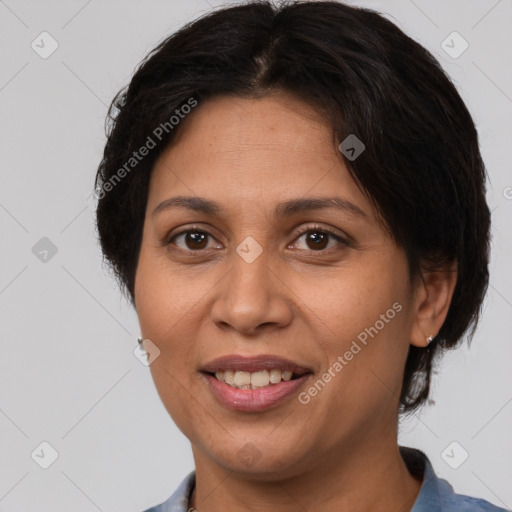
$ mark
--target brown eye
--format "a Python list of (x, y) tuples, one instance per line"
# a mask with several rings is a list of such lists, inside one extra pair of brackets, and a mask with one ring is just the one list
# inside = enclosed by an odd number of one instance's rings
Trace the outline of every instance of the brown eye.
[[(167, 243), (176, 245), (180, 248), (186, 250), (198, 250), (205, 249), (208, 244), (208, 237), (210, 237), (209, 233), (203, 231), (193, 230), (188, 230), (177, 234), (170, 238), (169, 242)], [(176, 243), (180, 240), (184, 240), (180, 243)]]
[[(297, 234), (296, 242), (297, 246), (300, 239), (305, 239), (304, 245), (303, 249), (307, 251), (318, 252), (324, 251), (327, 252), (331, 249), (338, 249), (349, 246), (349, 242), (329, 229), (327, 228), (313, 227)], [(334, 246), (329, 242), (334, 241)]]
[(325, 233), (317, 231), (312, 231), (307, 234), (306, 238), (306, 242), (309, 248), (313, 250), (321, 249), (325, 249), (327, 245), (329, 240), (330, 234)]

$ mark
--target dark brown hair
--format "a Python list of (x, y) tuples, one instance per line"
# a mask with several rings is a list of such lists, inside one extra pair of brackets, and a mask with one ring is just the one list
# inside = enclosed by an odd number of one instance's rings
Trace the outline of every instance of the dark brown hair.
[[(457, 262), (457, 283), (445, 323), (428, 348), (409, 347), (400, 400), (401, 412), (412, 411), (427, 399), (434, 356), (443, 349), (455, 347), (466, 332), (473, 336), (488, 283), (490, 213), (485, 198), (486, 171), (481, 159), (475, 125), (457, 90), (431, 54), (378, 13), (332, 1), (286, 2), (278, 6), (264, 0), (213, 11), (180, 29), (157, 46), (140, 64), (129, 85), (118, 93), (112, 103), (107, 120), (107, 142), (94, 184), (98, 193), (97, 226), (102, 250), (122, 289), (134, 306), (134, 285), (151, 173), (155, 161), (181, 128), (185, 105), (200, 104), (216, 96), (260, 97), (273, 91), (285, 90), (325, 114), (340, 142), (353, 133), (365, 144), (365, 150), (355, 161), (344, 160), (352, 175), (375, 208), (393, 237), (407, 254), (411, 276), (417, 279), (422, 268), (442, 269), (451, 262)], [(133, 154), (150, 142), (154, 143), (144, 158), (136, 159)]]

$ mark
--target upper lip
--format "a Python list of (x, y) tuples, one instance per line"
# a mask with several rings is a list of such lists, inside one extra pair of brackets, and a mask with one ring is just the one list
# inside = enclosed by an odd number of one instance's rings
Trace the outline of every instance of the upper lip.
[(243, 356), (234, 354), (217, 358), (209, 362), (201, 368), (201, 372), (214, 373), (218, 371), (224, 371), (228, 370), (237, 371), (255, 372), (265, 370), (277, 369), (290, 371), (294, 374), (299, 376), (311, 372), (309, 368), (304, 367), (292, 361), (279, 356), (271, 355)]

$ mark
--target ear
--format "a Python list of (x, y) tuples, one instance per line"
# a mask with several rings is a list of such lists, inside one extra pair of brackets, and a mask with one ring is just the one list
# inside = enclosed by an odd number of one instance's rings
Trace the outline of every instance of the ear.
[(417, 282), (415, 292), (415, 318), (413, 324), (411, 335), (411, 344), (418, 347), (426, 347), (429, 343), (428, 337), (435, 337), (441, 328), (446, 318), (454, 291), (457, 279), (457, 265), (455, 261), (449, 268), (437, 270), (424, 270)]

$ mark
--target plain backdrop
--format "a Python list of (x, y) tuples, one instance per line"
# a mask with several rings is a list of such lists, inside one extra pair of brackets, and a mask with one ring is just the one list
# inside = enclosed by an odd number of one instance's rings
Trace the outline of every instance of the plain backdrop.
[[(166, 500), (193, 466), (189, 442), (174, 425), (160, 401), (147, 368), (133, 354), (139, 336), (137, 317), (102, 264), (94, 226), (93, 181), (105, 141), (103, 125), (108, 105), (115, 93), (128, 82), (136, 65), (164, 36), (222, 3), (215, 0), (138, 1), (86, 0), (50, 1), (0, 0), (1, 67), (0, 71), (1, 167), (0, 206), (1, 245), (0, 258), (0, 508), (1, 512), (138, 511)], [(457, 492), (482, 497), (504, 507), (512, 508), (512, 379), (511, 375), (512, 347), (509, 320), (512, 315), (512, 274), (510, 266), (512, 247), (512, 180), (510, 161), (512, 98), (512, 2), (508, 0), (368, 0), (351, 3), (379, 10), (440, 59), (475, 118), (489, 175), (488, 201), (493, 215), (491, 280), (481, 324), (471, 345), (445, 355), (433, 388), (434, 405), (426, 407), (401, 424), (400, 444), (421, 448), (429, 456), (437, 473), (451, 482)]]

